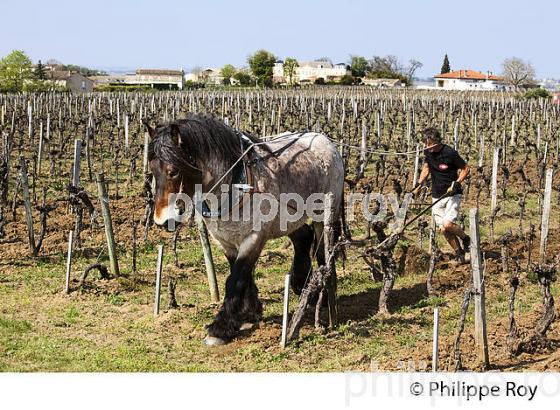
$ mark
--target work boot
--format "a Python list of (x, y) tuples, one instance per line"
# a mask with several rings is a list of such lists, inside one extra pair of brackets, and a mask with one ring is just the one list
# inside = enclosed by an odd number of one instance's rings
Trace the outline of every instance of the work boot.
[(469, 235), (465, 235), (465, 236), (462, 240), (464, 254), (470, 252), (471, 239)]
[(461, 265), (466, 263), (465, 258), (465, 251), (461, 250), (463, 249), (458, 249), (455, 254), (455, 258), (454, 258), (457, 263)]

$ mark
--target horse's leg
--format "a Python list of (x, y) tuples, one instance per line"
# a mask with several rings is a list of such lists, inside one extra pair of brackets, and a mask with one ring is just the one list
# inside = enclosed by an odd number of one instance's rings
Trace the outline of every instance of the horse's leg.
[(262, 319), (263, 309), (261, 301), (258, 298), (258, 289), (255, 283), (253, 275), (251, 271), (250, 282), (243, 296), (240, 314), (240, 318), (242, 322), (241, 330), (248, 329), (252, 327)]
[[(241, 328), (248, 324), (257, 323), (262, 319), (262, 304), (258, 299), (258, 290), (255, 284), (253, 275), (251, 273), (251, 285), (247, 288), (243, 297), (242, 305), (240, 313), (240, 317), (243, 323), (242, 322)], [(238, 254), (237, 250), (234, 251), (228, 250), (225, 254), (230, 266), (230, 274), (233, 274), (233, 271)]]
[(313, 246), (313, 250), (318, 266), (324, 266), (326, 262), (325, 259), (325, 253), (323, 231), (324, 233), (324, 224), (321, 222), (313, 222), (313, 228), (315, 232), (315, 240)]
[(290, 271), (291, 277), (291, 285), (294, 292), (299, 296), (305, 285), (306, 280), (312, 269), (312, 262), (310, 254), (314, 235), (313, 230), (310, 225), (305, 224), (290, 234), (289, 237), (292, 242), (294, 250), (294, 255)]
[(240, 247), (237, 257), (231, 267), (231, 272), (226, 281), (224, 302), (218, 314), (211, 325), (208, 328), (208, 335), (205, 340), (206, 344), (211, 345), (217, 345), (226, 343), (233, 339), (239, 330), (243, 321), (248, 319), (259, 320), (262, 313), (262, 306), (258, 300), (258, 296), (257, 291), (252, 274), (255, 266), (264, 244), (260, 239), (258, 233), (254, 233), (243, 241)]

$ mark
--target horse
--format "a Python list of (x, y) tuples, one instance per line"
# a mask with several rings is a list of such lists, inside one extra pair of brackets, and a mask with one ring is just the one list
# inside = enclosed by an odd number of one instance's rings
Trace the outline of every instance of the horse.
[[(312, 267), (312, 256), (320, 266), (325, 264), (322, 236), (324, 221), (320, 218), (310, 218), (310, 211), (294, 213), (294, 194), (304, 199), (318, 194), (322, 196), (331, 192), (334, 212), (335, 232), (339, 231), (343, 200), (344, 166), (342, 158), (332, 141), (325, 135), (314, 132), (286, 133), (263, 140), (236, 130), (222, 122), (206, 115), (189, 114), (186, 118), (151, 126), (145, 120), (144, 124), (149, 135), (148, 158), (151, 173), (154, 204), (153, 221), (161, 227), (172, 226), (178, 207), (169, 201), (174, 194), (196, 195), (197, 186), (202, 196), (212, 193), (219, 184), (224, 187), (226, 200), (210, 206), (205, 202), (197, 209), (212, 238), (220, 245), (230, 265), (230, 272), (226, 280), (224, 300), (213, 322), (207, 326), (207, 335), (204, 339), (205, 345), (212, 346), (226, 344), (235, 338), (241, 329), (250, 328), (261, 321), (263, 309), (253, 275), (256, 264), (266, 242), (271, 239), (288, 236), (292, 243), (294, 253), (290, 271), (293, 292), (300, 295)], [(272, 215), (273, 206), (261, 200), (259, 211), (267, 218), (260, 218), (261, 229), (255, 229), (256, 213), (242, 220), (223, 217), (235, 207), (247, 212), (247, 197), (251, 199), (260, 194), (266, 194), (268, 199), (280, 201), (284, 208)], [(241, 199), (236, 203), (232, 191), (238, 192)], [(282, 196), (292, 198), (282, 203)], [(283, 212), (288, 221), (281, 222)]]

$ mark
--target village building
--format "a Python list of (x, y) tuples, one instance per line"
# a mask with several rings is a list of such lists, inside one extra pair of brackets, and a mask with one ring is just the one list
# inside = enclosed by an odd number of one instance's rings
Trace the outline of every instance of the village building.
[(180, 70), (150, 69), (137, 69), (134, 74), (95, 76), (91, 77), (95, 83), (96, 86), (106, 85), (123, 86), (148, 86), (152, 88), (168, 90), (182, 90), (184, 82), (184, 72)]
[(492, 74), (491, 72), (484, 73), (472, 70), (458, 70), (443, 74), (439, 74), (434, 77), (436, 89), (451, 90), (477, 90), (500, 91), (506, 91), (511, 89), (511, 86), (506, 83), (503, 78)]
[(374, 78), (367, 78), (367, 77), (362, 79), (362, 84), (370, 86), (376, 88), (398, 88), (404, 86), (403, 82), (399, 79)]
[(185, 74), (185, 81), (189, 81), (195, 83), (200, 83), (208, 85), (224, 85), (224, 78), (221, 73), (221, 69), (217, 68), (207, 68), (196, 72), (190, 73)]
[[(315, 82), (317, 79), (322, 78), (325, 82), (336, 81), (351, 73), (345, 63), (334, 64), (324, 61), (298, 61), (298, 67), (296, 67), (294, 75), (293, 82), (302, 84)], [(284, 74), (284, 62), (280, 60), (275, 63), (273, 70), (273, 81), (280, 84), (287, 83), (289, 79)]]
[(62, 70), (48, 70), (45, 74), (46, 80), (57, 86), (66, 88), (73, 92), (92, 92), (94, 87), (94, 81), (90, 78), (78, 73)]
[(183, 70), (152, 69), (137, 69), (134, 78), (129, 81), (130, 84), (147, 85), (151, 86), (152, 88), (169, 89), (174, 89), (183, 90), (183, 78), (184, 74)]

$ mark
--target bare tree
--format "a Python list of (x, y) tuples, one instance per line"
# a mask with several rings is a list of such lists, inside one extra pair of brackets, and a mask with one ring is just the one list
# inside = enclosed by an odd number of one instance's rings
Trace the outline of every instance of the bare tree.
[(411, 59), (410, 61), (409, 59), (409, 67), (408, 65), (407, 70), (406, 74), (408, 78), (409, 82), (409, 84), (412, 84), (413, 77), (414, 75), (417, 70), (423, 67), (423, 63), (415, 59)]
[(314, 61), (323, 62), (327, 62), (331, 64), (332, 65), (333, 63), (330, 57), (321, 57), (319, 58)]
[(535, 71), (532, 65), (528, 62), (516, 57), (512, 57), (505, 60), (502, 64), (503, 76), (507, 82), (514, 86), (515, 90), (518, 91), (520, 86), (532, 83), (535, 75)]
[(393, 55), (388, 55), (384, 57), (380, 56), (374, 56), (369, 62), (370, 67), (370, 71), (377, 72), (393, 73), (402, 74), (403, 70), (402, 65), (397, 57)]
[(191, 73), (195, 74), (196, 75), (200, 75), (202, 73), (203, 69), (201, 66), (195, 66), (191, 69)]

